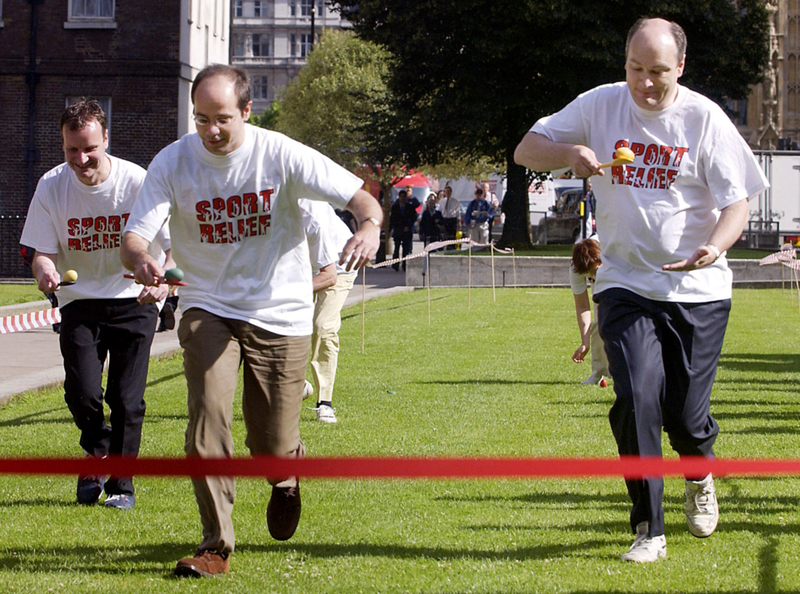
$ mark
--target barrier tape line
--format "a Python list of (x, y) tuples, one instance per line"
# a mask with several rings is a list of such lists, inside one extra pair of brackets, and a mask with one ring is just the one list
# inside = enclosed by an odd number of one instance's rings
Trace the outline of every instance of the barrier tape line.
[(450, 245), (463, 244), (470, 244), (474, 247), (492, 247), (494, 251), (507, 254), (513, 251), (507, 248), (502, 249), (495, 247), (493, 243), (479, 243), (472, 241), (469, 237), (464, 238), (451, 240), (439, 241), (429, 244), (420, 252), (403, 257), (384, 261), (377, 264), (369, 264), (368, 266), (375, 269), (401, 263), (405, 261), (422, 257), (429, 253)]
[(588, 458), (498, 458), (336, 457), (295, 459), (264, 456), (225, 458), (135, 458), (110, 456), (106, 458), (0, 458), (0, 474), (27, 475), (62, 475), (181, 476), (200, 477), (204, 476), (279, 477), (297, 476), (311, 478), (382, 478), (386, 479), (435, 478), (526, 478), (603, 477), (620, 476), (633, 479), (657, 476), (704, 476), (710, 472), (717, 476), (759, 476), (800, 475), (800, 460), (782, 459), (709, 459), (701, 457), (688, 457), (681, 459), (665, 459), (654, 457)]
[(61, 322), (60, 310), (57, 308), (49, 308), (51, 309), (42, 310), (0, 318), (0, 334), (7, 334), (29, 330)]

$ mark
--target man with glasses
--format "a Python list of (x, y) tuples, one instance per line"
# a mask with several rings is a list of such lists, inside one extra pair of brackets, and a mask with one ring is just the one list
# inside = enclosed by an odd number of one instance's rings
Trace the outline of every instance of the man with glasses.
[[(299, 423), (314, 310), (309, 255), (301, 218), (300, 199), (324, 200), (353, 212), (361, 227), (344, 246), (340, 262), (350, 269), (364, 266), (375, 254), (380, 242), (381, 207), (362, 187), (362, 181), (321, 154), (282, 135), (246, 124), (251, 108), (249, 80), (243, 68), (212, 64), (197, 75), (191, 89), (197, 133), (188, 134), (159, 153), (151, 164), (123, 240), (123, 261), (142, 285), (156, 285), (164, 270), (145, 251), (156, 230), (169, 217), (174, 261), (184, 270), (187, 286), (181, 289), (182, 317), (178, 333), (183, 350), (188, 392), (188, 423), (185, 446), (187, 456), (231, 457), (234, 449), (231, 433), (232, 407), (240, 363), (244, 372), (243, 413), (250, 453), (302, 458), (305, 449), (299, 435)], [(180, 576), (211, 576), (229, 571), (229, 555), (234, 551), (234, 532), (231, 517), (235, 490), (233, 477), (207, 476), (192, 479), (202, 522), (202, 540), (194, 557), (179, 560), (174, 573)], [(298, 477), (271, 477), (272, 493), (267, 510), (268, 530), (276, 540), (290, 539), (298, 525), (301, 507)]]

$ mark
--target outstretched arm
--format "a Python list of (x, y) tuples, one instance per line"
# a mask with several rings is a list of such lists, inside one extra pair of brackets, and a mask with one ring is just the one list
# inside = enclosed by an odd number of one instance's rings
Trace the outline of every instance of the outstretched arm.
[(555, 142), (543, 135), (528, 131), (515, 150), (515, 162), (533, 171), (549, 171), (569, 167), (575, 176), (580, 178), (589, 177), (593, 175), (604, 175), (604, 171), (598, 167), (600, 163), (595, 154), (591, 149), (583, 145)]

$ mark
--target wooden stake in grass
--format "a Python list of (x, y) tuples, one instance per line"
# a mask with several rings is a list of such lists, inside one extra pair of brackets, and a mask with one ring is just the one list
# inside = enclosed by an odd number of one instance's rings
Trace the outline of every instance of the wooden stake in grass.
[(512, 254), (513, 279), (515, 292), (517, 288), (516, 262), (515, 261), (515, 252), (514, 248), (511, 248)]
[(430, 288), (430, 256), (429, 252), (426, 252), (425, 257), (426, 263), (425, 263), (427, 287), (428, 314), (428, 324), (431, 325), (431, 311)]
[(365, 286), (366, 282), (365, 278), (366, 274), (366, 265), (362, 269), (362, 317), (361, 340), (361, 353), (365, 355)]
[(472, 247), (471, 241), (469, 241), (468, 246), (468, 309), (472, 308), (471, 307), (471, 259), (472, 251), (471, 247)]
[(492, 280), (493, 298), (493, 302), (496, 302), (496, 290), (495, 275), (494, 252), (494, 245), (493, 241), (490, 241), (491, 267)]

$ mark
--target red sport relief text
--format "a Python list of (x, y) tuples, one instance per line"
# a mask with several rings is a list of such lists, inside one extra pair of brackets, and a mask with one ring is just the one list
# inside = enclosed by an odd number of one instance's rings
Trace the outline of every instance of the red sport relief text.
[(670, 188), (678, 174), (683, 157), (689, 152), (688, 147), (675, 147), (657, 144), (630, 143), (622, 140), (616, 143), (615, 148), (629, 147), (636, 157), (634, 163), (630, 165), (612, 166), (611, 171), (612, 184), (627, 185), (639, 188), (652, 189), (666, 189)]
[(79, 251), (90, 252), (103, 249), (114, 249), (120, 246), (122, 233), (129, 217), (129, 213), (124, 213), (120, 215), (76, 218), (67, 219), (68, 249), (72, 251)]
[(196, 203), (196, 217), (199, 222), (200, 238), (201, 243), (234, 243), (248, 237), (267, 234), (271, 223), (271, 198), (275, 189), (259, 191), (231, 196), (226, 199), (220, 197), (202, 200)]

